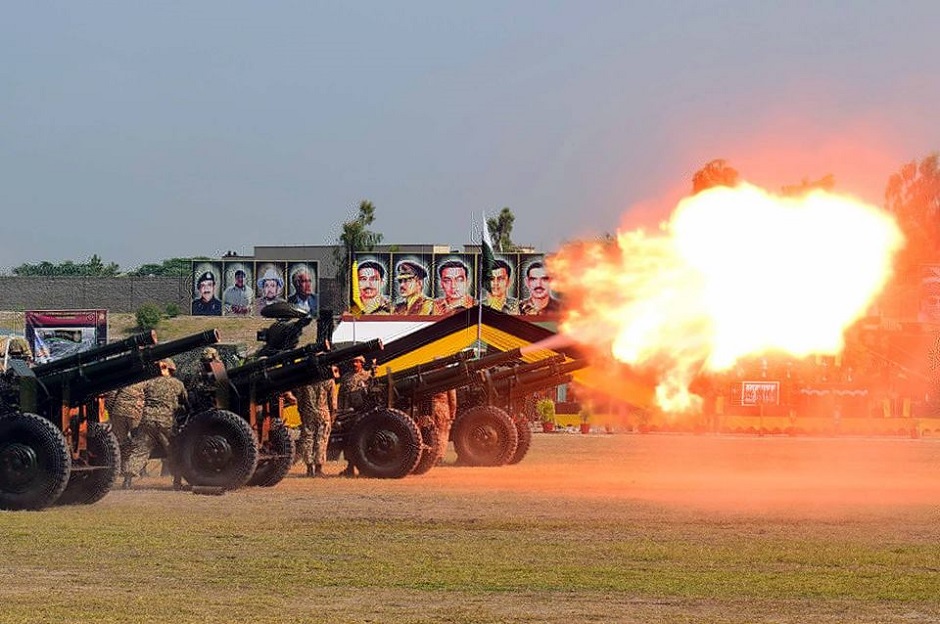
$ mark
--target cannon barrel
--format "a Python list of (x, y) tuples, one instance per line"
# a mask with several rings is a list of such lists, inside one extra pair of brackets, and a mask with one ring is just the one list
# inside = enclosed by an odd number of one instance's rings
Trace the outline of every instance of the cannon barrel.
[(307, 384), (328, 379), (333, 375), (332, 366), (336, 365), (362, 355), (383, 348), (380, 338), (370, 341), (324, 353), (309, 353), (302, 355), (291, 352), (258, 361), (261, 366), (247, 375), (229, 376), (230, 381), (240, 396), (247, 397), (253, 392), (256, 398), (266, 397)]
[(434, 394), (456, 388), (473, 383), (478, 372), (501, 365), (521, 357), (521, 351), (517, 348), (508, 351), (492, 354), (476, 360), (460, 361), (455, 364), (442, 368), (435, 369), (427, 373), (416, 374), (405, 377), (397, 377), (393, 382), (394, 391), (400, 396), (406, 396), (420, 394)]
[(552, 388), (570, 383), (573, 379), (572, 374), (565, 374), (561, 375), (554, 375), (543, 378), (535, 382), (508, 387), (502, 391), (498, 391), (499, 396), (506, 400), (513, 400)]
[(566, 359), (564, 355), (559, 354), (544, 359), (533, 362), (505, 368), (490, 372), (490, 380), (496, 382), (506, 378), (515, 377), (521, 374), (563, 364)]
[[(159, 371), (155, 364), (160, 360), (197, 348), (211, 345), (219, 342), (219, 332), (213, 329), (175, 340), (150, 346), (143, 346), (122, 355), (98, 360), (91, 360), (87, 363), (68, 369), (36, 376), (49, 395), (60, 394), (72, 405), (84, 403), (89, 397), (142, 381), (159, 375)], [(86, 352), (91, 358), (97, 350), (93, 349)]]
[(473, 353), (471, 350), (464, 350), (445, 357), (440, 358), (413, 366), (399, 371), (393, 371), (393, 374), (396, 379), (403, 379), (417, 375), (427, 374), (427, 373), (467, 361), (472, 357)]
[(266, 357), (259, 358), (228, 370), (227, 375), (232, 382), (238, 384), (240, 379), (246, 378), (259, 371), (287, 363), (326, 351), (330, 351), (332, 347), (329, 341), (322, 341)]
[(111, 356), (132, 351), (139, 347), (157, 344), (156, 334), (153, 330), (133, 335), (125, 339), (117, 341), (98, 347), (71, 355), (51, 362), (37, 365), (33, 368), (34, 374), (38, 377), (46, 376), (59, 371), (80, 366), (98, 361)]

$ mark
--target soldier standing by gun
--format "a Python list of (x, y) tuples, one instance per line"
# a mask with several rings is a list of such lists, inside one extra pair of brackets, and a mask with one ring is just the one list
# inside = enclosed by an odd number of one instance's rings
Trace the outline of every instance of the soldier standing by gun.
[[(367, 389), (372, 374), (364, 369), (365, 357), (358, 356), (352, 360), (353, 370), (342, 376), (339, 383), (338, 402), (339, 411), (355, 410), (360, 409), (363, 403), (362, 393)], [(347, 467), (340, 473), (342, 476), (355, 477), (355, 466), (347, 460)]]
[(105, 396), (105, 407), (108, 413), (108, 418), (113, 432), (118, 441), (120, 451), (121, 471), (127, 462), (131, 451), (131, 434), (140, 425), (144, 404), (144, 388), (146, 382), (129, 385), (109, 393)]
[(293, 393), (296, 397), (298, 410), (301, 418), (301, 433), (300, 440), (307, 477), (324, 477), (323, 466), (326, 460), (326, 453), (333, 421), (336, 413), (336, 388), (335, 379), (338, 375), (338, 370), (333, 366), (333, 377), (297, 388)]
[(431, 412), (437, 436), (436, 453), (436, 465), (442, 465), (446, 452), (449, 440), (451, 426), (454, 420), (457, 409), (457, 399), (456, 388), (435, 394), (431, 398)]
[[(123, 488), (131, 488), (133, 476), (139, 473), (149, 459), (154, 447), (162, 447), (169, 461), (171, 457), (170, 443), (177, 414), (188, 407), (187, 392), (182, 382), (173, 376), (176, 369), (175, 363), (170, 359), (160, 361), (161, 376), (146, 382), (144, 386), (144, 403), (140, 425), (133, 433), (131, 453), (124, 468), (124, 477)], [(174, 476), (174, 488), (182, 485), (181, 480)], [(176, 471), (171, 466), (171, 472), (175, 475)]]

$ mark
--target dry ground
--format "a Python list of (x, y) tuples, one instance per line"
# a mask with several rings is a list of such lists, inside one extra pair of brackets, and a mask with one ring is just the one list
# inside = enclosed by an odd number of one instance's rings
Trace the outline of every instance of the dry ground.
[[(443, 466), (423, 476), (391, 481), (340, 478), (305, 479), (295, 471), (277, 487), (206, 496), (170, 491), (168, 479), (145, 479), (132, 491), (114, 491), (97, 505), (32, 513), (0, 513), (0, 622), (81, 621), (114, 622), (758, 622), (940, 622), (940, 440), (767, 438), (718, 436), (536, 434), (530, 455), (519, 465), (492, 469)], [(343, 466), (335, 462), (328, 469), (334, 476)]]

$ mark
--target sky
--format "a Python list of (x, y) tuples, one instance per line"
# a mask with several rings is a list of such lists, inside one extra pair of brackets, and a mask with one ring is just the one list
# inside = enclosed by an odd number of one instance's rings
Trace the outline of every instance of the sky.
[(833, 174), (837, 190), (882, 206), (886, 179), (903, 164), (938, 149), (940, 2), (798, 1), (783, 2), (675, 1), (328, 2), (304, 1), (97, 2), (8, 2), (0, 28), (0, 220), (0, 273), (25, 262), (86, 260), (94, 253), (126, 270), (168, 258), (253, 252), (253, 246), (333, 244), (363, 199), (377, 206), (374, 225), (387, 244), (464, 244), (478, 240), (481, 220), (508, 206), (515, 215), (513, 242), (552, 251), (565, 241), (610, 233), (660, 219), (690, 187), (693, 173), (711, 159), (724, 158), (748, 180), (771, 189)]

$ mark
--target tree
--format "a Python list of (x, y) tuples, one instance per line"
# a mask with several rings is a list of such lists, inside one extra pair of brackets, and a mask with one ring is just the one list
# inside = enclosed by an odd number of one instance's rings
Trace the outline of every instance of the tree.
[(934, 152), (919, 162), (913, 160), (902, 165), (899, 171), (890, 176), (885, 193), (885, 207), (896, 216), (900, 227), (908, 243), (898, 256), (898, 273), (903, 278), (911, 278), (922, 263), (936, 263), (940, 257), (940, 184), (940, 155)]
[(503, 207), (498, 216), (494, 217), (488, 218), (486, 224), (493, 244), (496, 251), (501, 252), (510, 252), (515, 250), (515, 246), (511, 239), (511, 234), (513, 225), (515, 218), (509, 207)]
[(172, 258), (163, 260), (161, 264), (150, 263), (141, 265), (138, 269), (128, 273), (129, 276), (140, 277), (155, 276), (172, 277), (176, 277), (189, 274), (192, 269), (192, 262), (195, 258)]
[(55, 277), (64, 276), (87, 277), (113, 277), (120, 274), (120, 266), (116, 263), (105, 264), (98, 255), (94, 254), (86, 263), (75, 263), (71, 259), (55, 265), (47, 260), (36, 264), (25, 263), (12, 269), (13, 274), (19, 276), (40, 276)]
[(349, 293), (351, 285), (350, 277), (353, 253), (364, 251), (370, 251), (382, 241), (383, 235), (368, 228), (375, 220), (375, 207), (371, 201), (363, 200), (358, 205), (358, 215), (352, 220), (342, 223), (342, 231), (338, 240), (340, 247), (334, 251), (334, 261), (344, 286), (344, 292)]
[(782, 195), (790, 197), (796, 197), (805, 195), (814, 190), (832, 191), (835, 186), (835, 178), (833, 174), (828, 174), (815, 181), (810, 181), (804, 177), (800, 183), (795, 185), (784, 185), (781, 190)]
[(716, 159), (709, 162), (694, 174), (692, 179), (693, 195), (713, 187), (720, 186), (735, 187), (739, 182), (739, 173), (723, 159)]

